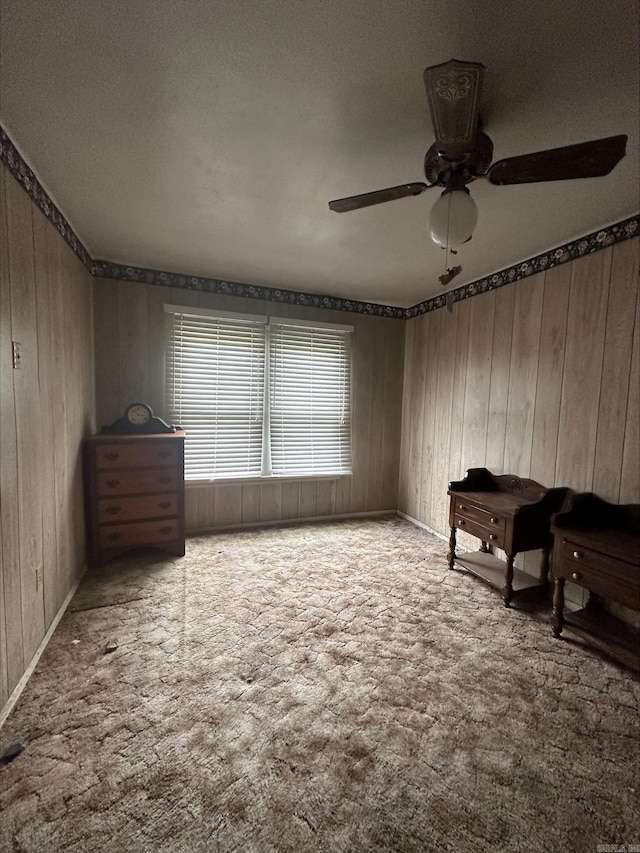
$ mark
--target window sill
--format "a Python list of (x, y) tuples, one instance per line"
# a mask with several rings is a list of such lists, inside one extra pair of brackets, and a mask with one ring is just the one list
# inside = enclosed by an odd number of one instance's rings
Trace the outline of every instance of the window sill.
[(352, 471), (348, 473), (334, 474), (302, 475), (278, 475), (259, 477), (251, 477), (247, 478), (237, 477), (222, 478), (202, 480), (185, 480), (185, 486), (187, 489), (192, 488), (205, 488), (213, 486), (240, 485), (263, 484), (277, 482), (281, 483), (286, 482), (315, 481), (335, 481), (352, 476)]

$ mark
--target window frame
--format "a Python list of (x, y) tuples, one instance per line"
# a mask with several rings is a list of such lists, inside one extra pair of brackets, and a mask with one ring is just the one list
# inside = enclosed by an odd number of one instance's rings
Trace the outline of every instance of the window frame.
[[(163, 362), (165, 367), (165, 379), (163, 386), (165, 410), (169, 412), (168, 377), (167, 373), (168, 349), (174, 321), (172, 315), (181, 314), (251, 322), (264, 327), (264, 400), (262, 426), (262, 450), (261, 474), (218, 476), (206, 478), (191, 478), (184, 480), (187, 487), (204, 488), (214, 485), (226, 485), (271, 482), (287, 482), (311, 480), (338, 480), (353, 475), (353, 345), (354, 325), (342, 324), (272, 315), (244, 313), (164, 303), (165, 323), (165, 349)], [(269, 376), (271, 357), (271, 326), (276, 325), (333, 331), (347, 335), (348, 351), (349, 432), (348, 436), (349, 470), (317, 473), (287, 472), (274, 474), (270, 469), (270, 404)], [(270, 471), (265, 474), (265, 458)]]

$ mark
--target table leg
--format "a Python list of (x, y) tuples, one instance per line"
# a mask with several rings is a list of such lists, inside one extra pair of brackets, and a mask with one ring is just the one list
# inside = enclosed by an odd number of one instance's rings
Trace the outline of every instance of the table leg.
[(505, 582), (502, 591), (504, 606), (509, 608), (513, 593), (513, 577), (514, 573), (513, 569), (515, 554), (507, 556), (505, 575)]
[(600, 596), (593, 592), (594, 591), (589, 590), (587, 601), (585, 605), (585, 610), (592, 614), (592, 615), (601, 611), (602, 609), (602, 600)]
[(564, 590), (565, 578), (556, 578), (554, 590), (552, 620), (553, 633), (556, 638), (560, 637), (563, 628)]
[(448, 561), (449, 569), (453, 570), (454, 566), (455, 557), (456, 541), (456, 528), (451, 526), (451, 531), (449, 541), (449, 551), (447, 555)]
[(546, 586), (548, 580), (550, 564), (550, 548), (546, 548), (542, 550), (542, 554), (539, 579), (540, 583)]

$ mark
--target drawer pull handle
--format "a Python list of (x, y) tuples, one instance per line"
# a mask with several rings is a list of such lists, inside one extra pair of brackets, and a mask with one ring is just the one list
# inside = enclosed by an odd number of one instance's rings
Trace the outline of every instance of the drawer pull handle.
[(464, 526), (465, 525), (465, 521), (464, 519), (460, 519), (458, 522), (459, 527), (460, 526)]
[(111, 532), (113, 533), (108, 534), (107, 538), (111, 541), (117, 541), (121, 536), (121, 534), (116, 532)]
[(121, 482), (117, 479), (111, 479), (106, 481), (106, 485), (110, 488), (116, 488), (120, 483)]
[(497, 536), (493, 534), (490, 534), (490, 540), (496, 540), (497, 538)]
[(573, 557), (576, 559), (580, 559), (583, 557), (583, 553), (579, 551), (574, 551), (573, 553)]
[(159, 508), (164, 509), (168, 509), (171, 505), (172, 504), (168, 501), (163, 501), (158, 503)]
[(105, 509), (105, 512), (111, 515), (113, 515), (117, 514), (121, 511), (121, 507), (117, 505), (111, 505)]
[(160, 528), (159, 527), (159, 532), (164, 535), (168, 534), (170, 533), (172, 528), (169, 526), (164, 526)]
[(458, 508), (463, 511), (466, 510), (466, 506), (462, 504), (459, 504)]
[(496, 524), (499, 522), (499, 518), (495, 517), (491, 517), (491, 519), (490, 519), (492, 523)]
[(166, 476), (159, 478), (158, 481), (160, 484), (165, 485), (171, 482), (171, 478), (169, 477)]
[(113, 461), (119, 458), (120, 454), (116, 452), (112, 451), (104, 454), (104, 458), (110, 461)]
[(582, 579), (582, 574), (579, 572), (574, 572), (571, 577), (574, 581), (578, 581)]
[(158, 456), (161, 458), (165, 458), (169, 457), (170, 453), (170, 451), (166, 450), (161, 450), (163, 451), (158, 451)]

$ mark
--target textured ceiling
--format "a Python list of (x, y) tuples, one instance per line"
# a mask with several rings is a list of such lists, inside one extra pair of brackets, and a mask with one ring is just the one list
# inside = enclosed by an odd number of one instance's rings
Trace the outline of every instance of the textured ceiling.
[(2, 49), (0, 121), (95, 259), (407, 307), (439, 293), (445, 253), (427, 238), (427, 219), (438, 190), (343, 215), (330, 212), (328, 200), (423, 178), (422, 159), (433, 138), (422, 78), (423, 68), (454, 57), (486, 64), (482, 117), (499, 158), (621, 133), (630, 135), (626, 157), (609, 177), (502, 188), (478, 180), (470, 186), (480, 212), (473, 240), (458, 250), (463, 272), (451, 285), (456, 287), (638, 212), (639, 158), (638, 10), (636, 0), (580, 0), (489, 3), (484, 0), (234, 0), (0, 0)]

